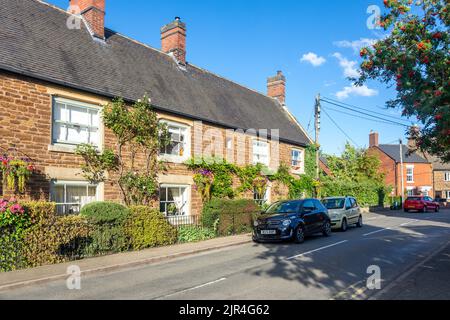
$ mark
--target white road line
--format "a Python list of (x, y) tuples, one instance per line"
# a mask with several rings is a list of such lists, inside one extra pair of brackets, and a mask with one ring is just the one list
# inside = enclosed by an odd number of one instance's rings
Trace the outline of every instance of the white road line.
[(406, 226), (412, 224), (416, 222), (419, 222), (421, 220), (414, 220), (406, 223), (404, 223), (400, 225), (401, 227)]
[(373, 234), (374, 234), (389, 230), (391, 230), (391, 228), (386, 228), (378, 230), (362, 235), (365, 237)]
[(180, 294), (195, 290), (208, 286), (221, 282), (226, 280), (226, 278), (223, 278), (213, 281), (197, 286), (187, 289), (180, 291), (161, 297), (160, 299), (169, 297)]
[(287, 258), (287, 260), (291, 260), (300, 257), (302, 257), (309, 254), (322, 250), (332, 247), (348, 242), (348, 240), (346, 240), (330, 245), (326, 246), (313, 250), (307, 252), (294, 256)]
[(370, 218), (366, 218), (367, 221), (372, 221), (378, 219), (377, 217), (374, 217)]
[(397, 228), (406, 226), (420, 221), (421, 220), (414, 220), (407, 222), (395, 227), (392, 227), (380, 229), (363, 235), (364, 237), (378, 233), (385, 231), (392, 230)]

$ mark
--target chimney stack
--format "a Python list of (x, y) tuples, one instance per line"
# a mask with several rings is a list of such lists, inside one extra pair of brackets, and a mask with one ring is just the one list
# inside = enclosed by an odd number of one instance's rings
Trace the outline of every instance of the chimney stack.
[(180, 64), (185, 65), (186, 63), (186, 24), (182, 22), (180, 18), (176, 17), (174, 21), (166, 25), (161, 28), (161, 37), (162, 51), (166, 53), (172, 53), (176, 59)]
[(374, 132), (372, 131), (369, 136), (369, 147), (378, 147), (379, 145), (379, 136), (378, 132)]
[(280, 104), (285, 105), (285, 97), (286, 99), (285, 86), (286, 80), (284, 75), (283, 75), (282, 71), (277, 71), (277, 75), (272, 77), (269, 77), (267, 81), (267, 95), (270, 97), (277, 99), (280, 103)]
[(72, 10), (77, 7), (79, 8), (81, 14), (87, 23), (92, 34), (96, 37), (101, 39), (105, 38), (105, 0), (70, 0), (70, 9)]

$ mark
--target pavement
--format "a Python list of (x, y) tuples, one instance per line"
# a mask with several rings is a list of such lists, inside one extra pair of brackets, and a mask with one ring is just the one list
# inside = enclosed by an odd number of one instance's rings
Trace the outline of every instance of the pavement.
[[(424, 290), (430, 292), (429, 297), (435, 299), (448, 299), (448, 290), (450, 279), (446, 273), (448, 269), (450, 230), (450, 210), (444, 210), (439, 213), (424, 213), (382, 212), (365, 214), (365, 225), (362, 229), (352, 228), (346, 232), (336, 232), (329, 238), (318, 236), (310, 237), (304, 244), (282, 243), (257, 244), (250, 242), (249, 235), (219, 239), (193, 244), (179, 245), (171, 258), (166, 259), (173, 247), (159, 248), (141, 252), (84, 260), (76, 262), (82, 270), (80, 290), (68, 290), (66, 282), (66, 265), (50, 266), (31, 270), (0, 274), (0, 299), (54, 299), (83, 300), (87, 299), (192, 300), (216, 299), (221, 300), (304, 300), (415, 299), (414, 294)], [(375, 265), (380, 271), (380, 290), (367, 288), (367, 282)], [(31, 282), (42, 274), (59, 277), (36, 282)], [(15, 286), (27, 273), (30, 283)]]

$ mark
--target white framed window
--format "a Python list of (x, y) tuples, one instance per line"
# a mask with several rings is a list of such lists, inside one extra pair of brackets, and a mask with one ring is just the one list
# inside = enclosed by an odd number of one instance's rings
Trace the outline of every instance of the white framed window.
[(93, 202), (98, 201), (98, 186), (82, 181), (61, 181), (52, 181), (50, 191), (50, 195), (51, 201), (56, 203), (57, 213), (64, 215), (79, 214), (83, 206)]
[(253, 192), (254, 196), (254, 200), (258, 205), (262, 206), (266, 204), (269, 204), (270, 200), (270, 187), (268, 186), (265, 193), (263, 194), (259, 194), (256, 190), (256, 188)]
[(160, 185), (160, 210), (165, 216), (169, 217), (186, 216), (190, 215), (189, 204), (189, 186), (183, 185)]
[(414, 196), (415, 194), (415, 188), (410, 187), (412, 188), (407, 188), (407, 194), (408, 198), (410, 196)]
[(450, 182), (450, 172), (445, 172), (444, 175), (444, 181), (446, 182)]
[(449, 191), (445, 191), (444, 194), (445, 197), (446, 195), (446, 199), (449, 200), (450, 200), (450, 189)]
[(407, 183), (414, 183), (414, 167), (412, 166), (408, 166), (406, 170), (406, 179)]
[(302, 166), (303, 156), (303, 152), (300, 150), (296, 149), (292, 149), (291, 155), (292, 159), (291, 163), (292, 167), (296, 168), (300, 168)]
[(182, 162), (190, 158), (190, 128), (189, 126), (173, 122), (162, 121), (167, 124), (167, 127), (170, 138), (170, 143), (166, 146), (162, 147), (160, 151), (160, 156), (164, 159), (168, 161), (177, 162)]
[(253, 140), (253, 164), (255, 165), (259, 163), (264, 165), (269, 166), (270, 162), (269, 151), (269, 143), (265, 141), (257, 140)]
[(101, 142), (100, 127), (100, 107), (76, 101), (55, 97), (53, 98), (52, 127), (52, 144), (57, 144), (70, 145), (74, 146), (85, 143), (100, 147)]

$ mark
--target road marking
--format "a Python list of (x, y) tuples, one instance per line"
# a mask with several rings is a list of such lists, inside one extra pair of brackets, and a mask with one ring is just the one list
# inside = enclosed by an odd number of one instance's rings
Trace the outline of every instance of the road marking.
[(336, 246), (344, 243), (348, 242), (348, 240), (344, 240), (334, 244), (326, 246), (313, 250), (307, 252), (294, 256), (287, 258), (287, 260), (291, 260), (300, 257), (302, 257), (309, 254), (319, 251)]
[(370, 218), (366, 218), (367, 221), (370, 221), (378, 219), (377, 217), (374, 217)]
[(412, 224), (416, 222), (419, 222), (421, 220), (414, 220), (406, 223), (404, 223), (400, 225), (401, 227), (406, 226)]
[(383, 228), (385, 229), (381, 229), (368, 233), (363, 235), (364, 237), (378, 233), (389, 230), (393, 229), (391, 228)]
[(180, 291), (167, 295), (163, 296), (157, 299), (161, 299), (184, 293), (202, 288), (208, 286), (227, 280), (226, 278), (223, 278), (213, 281), (200, 285), (187, 289)]

